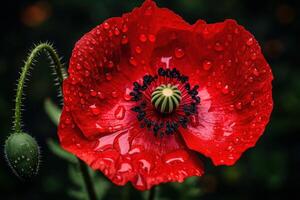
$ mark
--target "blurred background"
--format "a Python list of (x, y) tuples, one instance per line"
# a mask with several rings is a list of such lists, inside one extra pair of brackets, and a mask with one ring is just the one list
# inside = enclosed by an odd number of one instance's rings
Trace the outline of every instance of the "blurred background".
[[(206, 174), (200, 178), (192, 178), (182, 184), (172, 183), (161, 185), (158, 192), (158, 199), (202, 199), (206, 200), (223, 199), (238, 200), (263, 199), (290, 199), (294, 195), (298, 196), (300, 173), (300, 67), (299, 57), (300, 37), (300, 1), (268, 0), (264, 1), (214, 0), (156, 0), (159, 6), (169, 8), (177, 13), (190, 23), (194, 23), (199, 18), (211, 23), (222, 21), (227, 18), (235, 19), (253, 33), (261, 45), (263, 52), (272, 68), (275, 78), (273, 84), (274, 88), (273, 92), (275, 104), (270, 123), (255, 148), (247, 151), (242, 157), (237, 164), (231, 167), (214, 167), (209, 160), (205, 158)], [(0, 131), (1, 150), (0, 163), (0, 199), (19, 199), (24, 200), (47, 199), (84, 199), (77, 172), (76, 167), (68, 165), (66, 161), (54, 155), (47, 144), (47, 140), (52, 139), (57, 140), (56, 127), (49, 119), (42, 108), (47, 96), (57, 103), (56, 92), (46, 58), (42, 55), (34, 70), (25, 90), (26, 95), (24, 116), (25, 130), (35, 136), (42, 147), (42, 162), (39, 176), (28, 182), (21, 182), (14, 176), (4, 161), (3, 148), (4, 141), (10, 131), (12, 120), (16, 82), (24, 60), (30, 48), (39, 41), (49, 41), (53, 43), (67, 65), (74, 44), (82, 35), (109, 17), (122, 15), (122, 13), (131, 11), (135, 7), (141, 5), (143, 0), (15, 0), (11, 0), (1, 4), (0, 21), (1, 28), (0, 37)], [(142, 199), (145, 194), (135, 190), (129, 185), (125, 187), (114, 186), (101, 175), (97, 173), (99, 196), (103, 199)]]

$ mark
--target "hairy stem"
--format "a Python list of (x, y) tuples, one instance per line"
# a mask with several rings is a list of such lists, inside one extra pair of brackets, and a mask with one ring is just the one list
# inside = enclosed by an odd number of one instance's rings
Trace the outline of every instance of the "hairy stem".
[[(63, 81), (67, 76), (65, 72), (64, 68), (60, 61), (60, 59), (56, 51), (51, 44), (47, 43), (41, 43), (34, 48), (29, 55), (25, 63), (18, 81), (17, 87), (17, 91), (15, 101), (15, 109), (13, 127), (13, 133), (18, 133), (22, 132), (21, 127), (22, 122), (21, 119), (21, 112), (22, 102), (23, 90), (27, 76), (31, 67), (34, 65), (35, 60), (40, 53), (44, 52), (48, 55), (51, 62), (53, 66), (58, 83), (60, 86), (60, 94), (62, 90)], [(96, 196), (92, 182), (87, 166), (79, 159), (77, 159), (79, 164), (80, 168), (84, 181), (84, 183), (88, 193), (89, 200), (96, 200)]]
[(21, 132), (21, 123), (22, 125), (21, 116), (21, 111), (22, 103), (23, 89), (25, 84), (26, 78), (30, 69), (33, 65), (36, 58), (41, 52), (46, 52), (48, 55), (54, 67), (55, 72), (59, 83), (61, 86), (65, 76), (65, 73), (59, 57), (52, 45), (48, 43), (41, 43), (34, 48), (29, 55), (25, 63), (18, 81), (17, 87), (17, 91), (15, 101), (15, 109), (13, 127), (13, 132)]

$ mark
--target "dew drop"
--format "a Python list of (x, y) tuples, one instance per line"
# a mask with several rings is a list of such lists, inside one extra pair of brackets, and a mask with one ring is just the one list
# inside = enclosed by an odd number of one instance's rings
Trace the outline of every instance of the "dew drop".
[(150, 162), (146, 161), (148, 160), (142, 159), (138, 161), (142, 164), (141, 165), (142, 169), (146, 172), (149, 173), (151, 168), (151, 166)]
[(237, 102), (235, 105), (235, 108), (239, 110), (243, 109), (242, 108), (242, 103), (241, 102)]
[(148, 6), (150, 7), (147, 7), (144, 14), (147, 16), (153, 15), (152, 14), (152, 10), (153, 12), (152, 6)]
[(111, 96), (112, 94), (113, 99), (114, 98), (118, 97), (118, 93), (116, 91), (112, 91)]
[(249, 46), (253, 45), (254, 41), (252, 37), (250, 37), (246, 42), (247, 45)]
[(148, 40), (151, 42), (155, 42), (156, 38), (155, 35), (151, 34), (148, 35)]
[(118, 145), (120, 153), (123, 155), (127, 154), (130, 148), (129, 140), (128, 136), (129, 137), (127, 131), (127, 132), (126, 132), (121, 136), (119, 137), (118, 141)]
[(127, 172), (132, 170), (132, 166), (128, 163), (122, 163), (119, 170), (117, 171), (122, 173)]
[(205, 60), (202, 65), (203, 69), (207, 71), (210, 69), (211, 69), (212, 65), (212, 62), (208, 60)]
[(124, 119), (125, 113), (126, 111), (124, 106), (118, 106), (116, 109), (114, 114), (116, 119), (120, 120)]
[(185, 53), (184, 53), (183, 49), (179, 48), (175, 48), (174, 53), (176, 58), (182, 58), (183, 57)]
[(109, 23), (105, 22), (103, 25), (104, 29), (106, 29), (106, 30), (110, 28), (110, 27)]
[(114, 64), (113, 61), (109, 60), (111, 61), (108, 61), (108, 66), (107, 64), (108, 68), (113, 68)]
[(131, 90), (128, 88), (126, 88), (123, 96), (124, 100), (129, 101), (131, 100), (131, 95), (130, 94)]
[(197, 127), (199, 124), (198, 116), (194, 115), (193, 114), (190, 118), (191, 122), (191, 124), (193, 127)]
[(112, 80), (112, 76), (111, 73), (106, 73), (105, 76), (106, 80), (109, 80), (107, 81)]
[(222, 90), (223, 95), (224, 94), (228, 94), (229, 92), (229, 86), (227, 85), (225, 85)]
[(125, 23), (122, 28), (122, 32), (125, 33), (128, 31), (128, 27)]
[(253, 70), (253, 74), (257, 77), (260, 75), (258, 70), (256, 69), (258, 68), (254, 68)]
[[(113, 147), (113, 143), (116, 138), (117, 137), (119, 133), (117, 131), (116, 133), (110, 134), (102, 137), (98, 139), (98, 143), (96, 147), (95, 146), (94, 151), (103, 151), (107, 149), (111, 149)], [(110, 158), (103, 158), (104, 160), (109, 159), (107, 160), (112, 162), (114, 161)], [(106, 129), (105, 131), (107, 131)]]
[(95, 125), (98, 132), (100, 133), (104, 133), (106, 130), (104, 127), (97, 123)]
[(100, 100), (101, 98), (101, 100), (105, 99), (105, 97), (103, 93), (99, 91), (98, 93), (97, 91), (97, 94)]
[(145, 34), (140, 34), (139, 39), (141, 42), (146, 42), (147, 40), (147, 38)]
[(90, 95), (94, 97), (97, 96), (97, 92), (93, 90), (90, 90)]
[(128, 39), (126, 35), (123, 35), (121, 41), (122, 44), (124, 45), (128, 43)]
[(141, 47), (140, 46), (136, 46), (135, 49), (136, 53), (140, 54), (142, 51)]
[(85, 70), (85, 77), (88, 77), (90, 74), (91, 73), (87, 70)]
[(121, 33), (120, 32), (118, 28), (116, 27), (114, 30), (114, 35), (117, 36)]
[(182, 163), (188, 160), (189, 155), (185, 151), (181, 150), (176, 150), (178, 151), (175, 151), (164, 156), (164, 159), (165, 163), (172, 165), (173, 164)]
[(214, 47), (215, 51), (219, 51), (219, 52), (224, 50), (224, 47), (218, 42), (216, 42)]
[(77, 70), (80, 70), (82, 68), (80, 64), (77, 64), (76, 67)]
[(254, 51), (251, 55), (251, 59), (254, 60), (258, 59), (257, 58), (257, 55)]
[(93, 114), (95, 115), (99, 115), (100, 113), (100, 109), (95, 106), (97, 105), (94, 104), (90, 106), (90, 108)]
[(135, 58), (134, 57), (130, 57), (129, 61), (131, 65), (136, 66), (137, 66), (137, 62)]

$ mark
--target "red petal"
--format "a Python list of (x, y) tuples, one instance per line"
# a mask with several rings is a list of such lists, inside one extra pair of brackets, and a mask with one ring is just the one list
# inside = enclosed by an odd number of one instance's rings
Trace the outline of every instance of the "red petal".
[(86, 137), (92, 137), (114, 131), (115, 128), (120, 129), (128, 126), (132, 120), (130, 108), (134, 106), (130, 99), (129, 93), (132, 89), (132, 85), (134, 81), (141, 80), (143, 76), (149, 73), (153, 74), (153, 71), (149, 65), (153, 48), (163, 40), (166, 36), (157, 38), (158, 32), (168, 32), (168, 30), (176, 28), (181, 29), (187, 28), (187, 24), (178, 16), (166, 9), (158, 9), (153, 1), (147, 0), (141, 8), (135, 9), (132, 13), (126, 14), (121, 18), (112, 18), (95, 28), (90, 32), (84, 35), (75, 45), (70, 62), (68, 79), (64, 81), (64, 99), (65, 105), (71, 112), (76, 123)]
[(194, 25), (195, 29), (189, 48), (189, 59), (193, 61), (189, 68), (184, 69), (186, 72), (190, 71), (190, 80), (191, 84), (199, 84), (200, 88), (199, 95), (201, 99), (198, 116), (192, 118), (192, 124), (186, 129), (181, 129), (181, 132), (188, 146), (192, 149), (202, 153), (211, 158), (216, 165), (224, 164), (231, 165), (240, 157), (242, 153), (250, 147), (253, 147), (263, 132), (269, 120), (273, 105), (272, 96), (272, 87), (271, 82), (273, 78), (270, 68), (264, 57), (258, 44), (252, 35), (241, 26), (237, 25), (235, 21), (228, 20), (223, 23), (211, 24), (206, 24), (201, 21)]
[(129, 109), (135, 106), (135, 102), (130, 101), (129, 93), (132, 89), (132, 83), (139, 80), (147, 73), (153, 73), (153, 69), (149, 65), (153, 49), (162, 38), (156, 36), (159, 31), (167, 32), (175, 27), (184, 29), (188, 25), (178, 16), (166, 9), (158, 9), (152, 1), (147, 0), (141, 8), (135, 9), (132, 13), (126, 14), (121, 18), (111, 18), (85, 35), (77, 42), (72, 54), (69, 69), (70, 76), (64, 82), (64, 109), (59, 128), (59, 135), (63, 147), (83, 160), (95, 169), (99, 169), (115, 183), (119, 185), (123, 185), (130, 180), (136, 188), (143, 190), (162, 182), (181, 181), (187, 177), (196, 175), (200, 176), (203, 172), (202, 165), (191, 151), (187, 149), (178, 135), (164, 138), (156, 138), (136, 124), (136, 114)]
[(116, 131), (115, 133), (104, 136), (101, 136), (94, 140), (90, 140), (85, 137), (73, 121), (69, 112), (63, 110), (58, 131), (59, 137), (63, 148), (79, 157), (94, 169), (99, 169), (113, 182), (118, 185), (125, 185), (129, 180), (138, 189), (142, 190), (149, 189), (153, 186), (165, 182), (172, 182), (176, 181), (181, 182), (186, 178), (190, 176), (199, 176), (203, 174), (203, 167), (201, 163), (197, 158), (194, 153), (187, 149), (183, 143), (182, 139), (175, 135), (162, 138), (158, 138), (149, 132), (141, 132), (139, 128), (132, 127), (128, 130)]

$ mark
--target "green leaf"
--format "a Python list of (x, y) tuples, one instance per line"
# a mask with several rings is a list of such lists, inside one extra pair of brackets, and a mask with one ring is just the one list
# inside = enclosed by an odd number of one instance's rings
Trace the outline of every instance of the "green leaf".
[(44, 108), (47, 114), (51, 120), (55, 125), (58, 125), (61, 113), (61, 111), (58, 106), (53, 103), (48, 97), (44, 102)]
[(72, 163), (77, 163), (77, 160), (75, 156), (67, 152), (61, 148), (59, 144), (52, 139), (48, 139), (47, 142), (48, 147), (52, 153), (63, 159), (68, 161)]
[[(69, 170), (68, 172), (70, 179), (72, 183), (72, 188), (68, 189), (68, 193), (72, 198), (80, 200), (88, 200), (83, 178), (79, 168), (77, 165), (69, 165)], [(89, 167), (89, 172), (91, 176), (97, 197), (98, 200), (100, 200), (104, 197), (110, 186), (110, 183), (106, 180), (98, 173), (90, 168)]]

